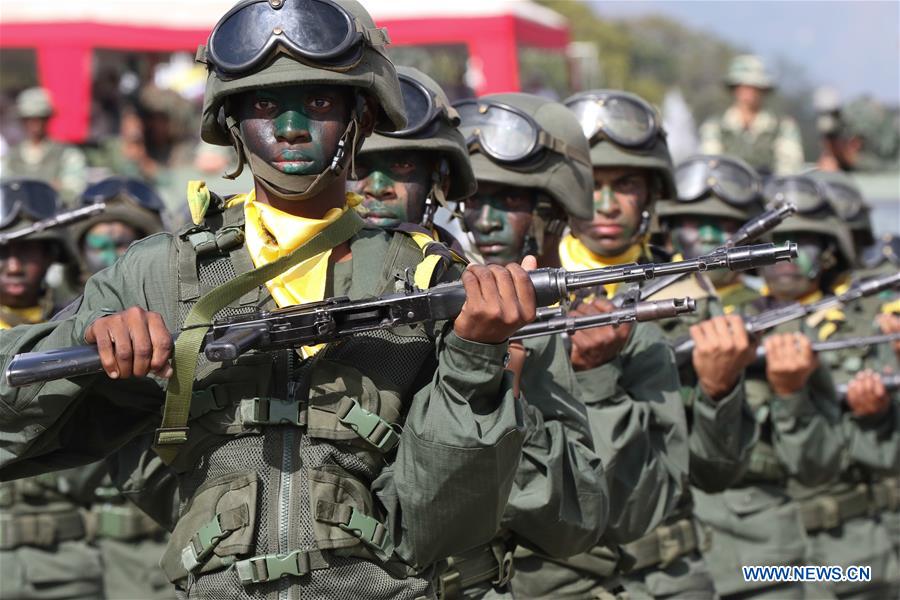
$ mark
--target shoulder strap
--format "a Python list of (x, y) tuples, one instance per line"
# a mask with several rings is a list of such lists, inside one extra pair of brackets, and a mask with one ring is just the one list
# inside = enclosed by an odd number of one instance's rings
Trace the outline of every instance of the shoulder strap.
[(345, 242), (355, 235), (363, 227), (363, 219), (353, 210), (345, 210), (341, 217), (291, 253), (273, 262), (244, 273), (210, 291), (199, 299), (188, 314), (175, 346), (173, 362), (174, 373), (169, 382), (161, 425), (155, 433), (154, 449), (166, 464), (172, 464), (181, 446), (187, 439), (190, 403), (199, 352), (212, 318), (220, 310), (234, 300), (305, 260)]

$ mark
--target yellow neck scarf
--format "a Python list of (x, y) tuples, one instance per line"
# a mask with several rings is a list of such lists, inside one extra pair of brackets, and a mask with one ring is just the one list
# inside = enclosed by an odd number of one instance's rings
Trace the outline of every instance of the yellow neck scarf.
[[(274, 261), (298, 248), (339, 218), (343, 213), (359, 204), (361, 197), (349, 192), (346, 197), (347, 204), (341, 209), (335, 208), (328, 211), (323, 219), (312, 219), (295, 216), (268, 205), (256, 202), (255, 191), (236, 197), (229, 202), (230, 207), (243, 201), (245, 214), (245, 230), (246, 246), (254, 265), (258, 267)], [(277, 306), (284, 307), (320, 301), (324, 299), (327, 277), (328, 264), (332, 249), (300, 263), (265, 283)], [(302, 348), (303, 357), (311, 356), (320, 349), (321, 345)]]
[[(643, 245), (635, 244), (619, 255), (608, 257), (596, 255), (585, 246), (582, 242), (569, 233), (561, 241), (559, 247), (559, 254), (562, 267), (568, 270), (576, 271), (607, 267), (637, 262), (644, 253)], [(616, 293), (619, 284), (609, 284), (604, 287), (608, 297), (612, 297)]]
[(8, 329), (12, 328), (12, 324), (4, 321), (1, 314), (4, 313), (16, 316), (29, 323), (33, 324), (43, 322), (45, 310), (43, 306), (38, 305), (33, 307), (21, 308), (15, 308), (4, 306), (0, 306), (0, 330)]

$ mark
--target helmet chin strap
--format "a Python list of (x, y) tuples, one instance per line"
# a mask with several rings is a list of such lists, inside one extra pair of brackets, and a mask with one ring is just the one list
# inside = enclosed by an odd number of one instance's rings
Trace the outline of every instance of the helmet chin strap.
[(255, 177), (268, 192), (280, 198), (290, 201), (300, 201), (315, 197), (341, 176), (349, 160), (351, 164), (351, 170), (354, 170), (355, 154), (359, 144), (360, 134), (357, 105), (352, 111), (350, 120), (338, 143), (338, 147), (330, 164), (324, 171), (316, 175), (290, 175), (277, 170), (256, 154), (246, 149), (241, 136), (238, 121), (231, 116), (226, 117), (227, 127), (238, 155), (238, 165), (233, 173), (228, 173), (224, 176), (232, 179), (240, 175), (246, 160)]
[(430, 192), (425, 199), (425, 207), (421, 223), (424, 227), (432, 229), (434, 217), (438, 208), (443, 207), (452, 213), (454, 213), (447, 200), (443, 184), (444, 180), (449, 174), (449, 166), (445, 159), (441, 159), (437, 168), (433, 170), (431, 178), (432, 182)]

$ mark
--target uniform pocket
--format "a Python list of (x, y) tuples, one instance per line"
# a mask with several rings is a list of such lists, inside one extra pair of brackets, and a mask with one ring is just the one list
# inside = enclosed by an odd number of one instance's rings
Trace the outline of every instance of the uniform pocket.
[(252, 471), (243, 471), (226, 475), (206, 482), (197, 489), (185, 512), (178, 520), (160, 564), (171, 582), (175, 582), (187, 576), (188, 572), (203, 573), (220, 569), (231, 565), (236, 557), (250, 552), (255, 536), (256, 518), (258, 499), (258, 475)]

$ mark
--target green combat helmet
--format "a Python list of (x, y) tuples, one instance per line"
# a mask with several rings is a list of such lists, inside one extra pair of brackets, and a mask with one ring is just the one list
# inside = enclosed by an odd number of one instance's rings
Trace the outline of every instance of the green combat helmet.
[(568, 215), (579, 219), (591, 219), (593, 212), (592, 203), (593, 183), (588, 144), (574, 115), (562, 104), (534, 95), (522, 93), (502, 93), (454, 103), (461, 119), (460, 129), (467, 141), (472, 167), (478, 181), (538, 190), (547, 195), (555, 206), (539, 203), (534, 212), (531, 235), (540, 254), (545, 232), (557, 229), (560, 234), (566, 223), (556, 216), (556, 206)]
[(826, 196), (840, 219), (848, 226), (853, 236), (854, 246), (857, 254), (874, 243), (874, 233), (871, 218), (871, 208), (864, 200), (861, 192), (851, 176), (841, 171), (832, 172), (820, 171), (812, 171), (808, 176), (823, 185)]
[(763, 211), (761, 180), (755, 170), (743, 160), (729, 155), (697, 155), (684, 160), (675, 170), (677, 193), (674, 199), (665, 199), (657, 204), (657, 215), (662, 222), (674, 217), (696, 215), (732, 219), (743, 222), (752, 219)]
[(341, 139), (337, 152), (327, 169), (318, 175), (289, 175), (276, 170), (260, 158), (245, 150), (237, 120), (229, 111), (229, 98), (240, 92), (293, 85), (335, 85), (346, 86), (374, 98), (378, 105), (376, 127), (384, 132), (404, 128), (406, 121), (401, 92), (394, 65), (384, 52), (389, 40), (386, 30), (377, 27), (364, 7), (354, 0), (313, 0), (301, 3), (288, 0), (244, 0), (226, 13), (213, 30), (206, 45), (198, 49), (198, 61), (206, 64), (208, 71), (201, 126), (201, 139), (215, 145), (234, 145), (239, 157), (239, 168), (225, 177), (237, 177), (246, 161), (261, 184), (286, 199), (301, 200), (314, 196), (339, 176), (352, 160), (361, 142), (358, 118), (363, 106), (363, 96), (358, 94), (351, 120)]
[[(56, 216), (60, 207), (59, 196), (55, 189), (46, 182), (33, 179), (9, 179), (0, 184), (0, 230), (4, 233), (12, 233), (36, 223)], [(75, 258), (77, 254), (73, 248), (65, 227), (49, 227), (27, 235), (23, 240), (47, 242), (57, 247), (57, 263), (77, 264)]]
[(865, 97), (854, 100), (840, 109), (839, 126), (838, 135), (845, 138), (859, 138), (862, 142), (862, 147), (857, 160), (853, 167), (856, 170), (866, 171), (880, 169), (896, 169), (900, 147), (900, 134), (894, 116), (875, 100)]
[(460, 202), (475, 193), (477, 185), (469, 158), (466, 142), (458, 128), (460, 119), (456, 109), (451, 106), (446, 94), (437, 82), (427, 75), (412, 67), (398, 66), (397, 71), (407, 116), (407, 127), (392, 131), (377, 130), (366, 141), (359, 153), (360, 157), (377, 153), (409, 150), (430, 153), (446, 161), (449, 190), (445, 198), (439, 175), (436, 171), (422, 223), (428, 227), (438, 205), (446, 206), (448, 201)]
[(794, 215), (776, 227), (772, 234), (797, 234), (810, 233), (819, 235), (832, 242), (831, 260), (824, 260), (825, 275), (822, 282), (825, 289), (829, 289), (836, 283), (836, 278), (854, 265), (856, 256), (849, 228), (840, 216), (829, 199), (828, 191), (823, 183), (813, 176), (805, 174), (779, 177), (772, 180), (765, 186), (764, 195), (771, 207), (786, 203), (793, 203), (797, 209)]
[(137, 179), (124, 177), (111, 177), (87, 187), (80, 200), (82, 206), (103, 202), (107, 205), (105, 210), (99, 214), (79, 222), (71, 227), (73, 240), (80, 246), (89, 230), (98, 223), (119, 221), (136, 229), (139, 239), (164, 230), (161, 214), (164, 209), (164, 202), (156, 192), (147, 184)]
[(619, 90), (592, 90), (573, 95), (563, 102), (575, 114), (590, 145), (590, 157), (593, 168), (624, 167), (644, 169), (653, 174), (659, 189), (650, 195), (650, 205), (642, 216), (641, 232), (651, 230), (655, 202), (662, 198), (673, 198), (675, 194), (673, 166), (660, 116), (653, 107), (639, 96)]
[(730, 63), (728, 70), (724, 79), (724, 83), (729, 87), (741, 85), (746, 85), (765, 90), (770, 90), (775, 86), (771, 76), (767, 71), (763, 62), (758, 56), (748, 54), (735, 56)]
[(16, 102), (16, 112), (20, 118), (50, 118), (54, 112), (54, 107), (49, 93), (46, 89), (39, 87), (33, 87), (25, 90), (18, 95)]

